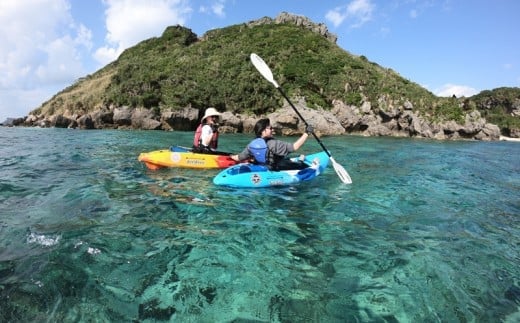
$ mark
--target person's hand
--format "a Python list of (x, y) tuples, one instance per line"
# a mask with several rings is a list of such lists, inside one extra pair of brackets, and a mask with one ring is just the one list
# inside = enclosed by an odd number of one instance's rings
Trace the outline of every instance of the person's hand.
[(314, 130), (313, 126), (309, 125), (308, 124), (305, 130), (306, 133), (310, 135), (310, 134), (314, 132)]

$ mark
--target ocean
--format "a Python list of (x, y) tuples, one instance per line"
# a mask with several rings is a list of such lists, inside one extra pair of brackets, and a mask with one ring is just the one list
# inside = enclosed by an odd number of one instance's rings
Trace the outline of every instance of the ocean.
[[(321, 139), (336, 161), (348, 171), (354, 183), (344, 185), (331, 166), (313, 181), (292, 186), (263, 189), (237, 189), (213, 186), (212, 179), (218, 171), (178, 169), (147, 170), (137, 159), (139, 153), (177, 145), (191, 146), (192, 132), (8, 128), (0, 128), (0, 322), (398, 322), (518, 322), (520, 318), (520, 143), (508, 142), (443, 141), (403, 138), (373, 138), (353, 136), (325, 137)], [(219, 150), (239, 152), (251, 138), (242, 134), (221, 134)], [(311, 137), (298, 153), (309, 154), (322, 149)]]

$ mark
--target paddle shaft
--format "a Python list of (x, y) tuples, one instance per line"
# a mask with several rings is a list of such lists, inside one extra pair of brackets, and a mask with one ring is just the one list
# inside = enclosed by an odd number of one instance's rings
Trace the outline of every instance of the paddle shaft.
[[(287, 101), (296, 113), (301, 120), (302, 120), (306, 127), (309, 125), (287, 96), (281, 88), (279, 85), (277, 88), (282, 95)], [(332, 156), (318, 137), (313, 130), (312, 134), (317, 141), (320, 145), (329, 158)]]

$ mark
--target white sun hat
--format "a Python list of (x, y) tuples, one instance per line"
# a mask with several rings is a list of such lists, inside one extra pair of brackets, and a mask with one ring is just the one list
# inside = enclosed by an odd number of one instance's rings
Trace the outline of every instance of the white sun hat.
[(204, 116), (202, 117), (201, 121), (204, 121), (207, 117), (212, 116), (220, 116), (221, 114), (215, 108), (211, 107), (207, 109), (206, 108)]

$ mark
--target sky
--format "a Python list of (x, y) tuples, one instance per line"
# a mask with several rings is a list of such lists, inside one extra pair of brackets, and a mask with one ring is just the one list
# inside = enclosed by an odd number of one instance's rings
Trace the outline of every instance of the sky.
[(264, 17), (275, 18), (281, 11), (306, 16), (314, 22), (325, 24), (330, 32), (338, 36), (337, 44), (351, 54), (361, 55), (385, 68), (390, 68), (403, 77), (424, 87), (438, 96), (471, 96), (482, 91), (502, 87), (520, 87), (520, 0), (329, 0), (325, 1), (305, 0), (25, 0), (0, 0), (0, 123), (9, 117), (23, 117), (61, 90), (71, 85), (80, 78), (93, 73), (116, 59), (123, 50), (151, 37), (159, 37), (168, 26), (181, 25), (190, 29), (200, 37), (209, 30), (244, 23)]

